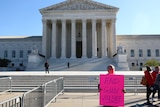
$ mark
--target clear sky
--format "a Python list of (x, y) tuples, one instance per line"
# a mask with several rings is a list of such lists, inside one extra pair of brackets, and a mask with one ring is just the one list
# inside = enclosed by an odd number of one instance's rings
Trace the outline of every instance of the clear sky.
[[(58, 3), (65, 1), (66, 0), (0, 0), (0, 5), (1, 3), (0, 10), (0, 36), (41, 36), (42, 34), (42, 20), (41, 22), (42, 17), (39, 11), (39, 9)], [(117, 35), (121, 35), (146, 34), (160, 34), (160, 6), (160, 0), (95, 0), (95, 1), (107, 4), (108, 5), (114, 6), (119, 8), (119, 12), (117, 13), (116, 32)]]

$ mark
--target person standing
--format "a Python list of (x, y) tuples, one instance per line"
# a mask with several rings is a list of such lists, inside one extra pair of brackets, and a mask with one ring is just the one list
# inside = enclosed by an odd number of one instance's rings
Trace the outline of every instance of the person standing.
[(70, 63), (68, 61), (67, 66), (69, 69), (70, 67)]
[[(107, 71), (108, 71), (107, 75), (114, 75), (115, 73), (115, 67), (114, 66), (110, 64), (109, 66), (108, 64)], [(98, 84), (98, 92), (102, 91), (101, 90), (100, 88), (100, 84)], [(126, 93), (126, 90), (125, 89), (121, 90), (125, 93)]]
[[(107, 73), (106, 76), (105, 75), (100, 75), (104, 77), (105, 76), (105, 79), (104, 78), (103, 79), (101, 78), (100, 82), (101, 84), (98, 84), (98, 90), (100, 92), (100, 98), (104, 98), (104, 96), (106, 96), (107, 95), (108, 96), (109, 95), (109, 97), (108, 98), (111, 97), (110, 94), (113, 94), (113, 97), (115, 93), (120, 95), (121, 97), (124, 97), (124, 93), (126, 93), (125, 89), (124, 89), (124, 84), (123, 83), (122, 84), (120, 84), (123, 81), (124, 82), (124, 76), (122, 75), (122, 76), (118, 75), (115, 74), (115, 67), (113, 65), (110, 64), (110, 65), (107, 66)], [(100, 99), (100, 105), (104, 105), (102, 107), (119, 107), (118, 105), (120, 105), (115, 103), (116, 101), (114, 101), (112, 100), (112, 101), (111, 100), (109, 101), (110, 103), (108, 103), (108, 101), (107, 102), (104, 101), (104, 103), (102, 99)], [(113, 92), (113, 88), (116, 89), (116, 92)], [(124, 102), (122, 100), (124, 100), (124, 99), (121, 99), (121, 100), (119, 99), (120, 102)], [(117, 78), (117, 76), (120, 76), (120, 78)], [(115, 82), (116, 81), (116, 79), (118, 80), (118, 82)], [(109, 84), (113, 84), (110, 86)], [(123, 80), (122, 80), (122, 77), (123, 77)], [(116, 93), (116, 92), (119, 92), (119, 93)], [(120, 83), (119, 81), (121, 81)], [(107, 96), (106, 99), (107, 99)], [(122, 103), (120, 104), (121, 105)], [(113, 81), (111, 82), (111, 81)], [(104, 82), (102, 83), (102, 82)], [(112, 82), (114, 82), (112, 83)], [(117, 84), (117, 83), (119, 83)], [(108, 87), (106, 88), (106, 87)], [(120, 92), (120, 91), (122, 91)], [(121, 92), (123, 92), (121, 93)], [(115, 81), (114, 80), (115, 80)], [(110, 81), (110, 82), (109, 81)], [(123, 85), (122, 85), (123, 84)], [(119, 86), (119, 87), (118, 86)], [(118, 88), (117, 87), (118, 87)], [(110, 101), (111, 101), (111, 102)]]
[(160, 77), (159, 66), (156, 66), (154, 72), (153, 70), (152, 74), (154, 81), (154, 89), (152, 97), (154, 101), (155, 94), (158, 89), (158, 100), (160, 100)]
[[(115, 67), (114, 66), (110, 64), (111, 65), (108, 65), (107, 69), (108, 73), (106, 74), (110, 74), (113, 75), (115, 71)], [(100, 86), (100, 84), (98, 84), (98, 92), (100, 92), (101, 91)]]
[(146, 103), (147, 105), (151, 105), (152, 103), (151, 104), (149, 98), (150, 100), (150, 96), (153, 91), (154, 80), (151, 73), (151, 67), (147, 66), (146, 67), (146, 71), (144, 71), (144, 74), (147, 81), (146, 90), (146, 96), (147, 102)]
[(48, 73), (49, 75), (49, 64), (47, 60), (46, 61), (44, 65), (45, 69), (45, 73)]

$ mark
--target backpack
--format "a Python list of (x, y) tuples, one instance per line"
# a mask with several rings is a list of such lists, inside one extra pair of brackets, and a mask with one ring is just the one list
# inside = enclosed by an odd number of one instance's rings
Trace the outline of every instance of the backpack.
[(142, 76), (142, 78), (140, 84), (144, 85), (145, 87), (147, 84), (147, 80), (145, 76)]

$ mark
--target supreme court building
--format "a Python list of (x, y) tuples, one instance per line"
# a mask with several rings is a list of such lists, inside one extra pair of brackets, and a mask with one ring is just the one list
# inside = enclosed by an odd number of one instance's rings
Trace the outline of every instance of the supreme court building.
[[(5, 36), (0, 36), (0, 58), (3, 59), (3, 58), (8, 59), (12, 61), (11, 65), (13, 65), (17, 69), (21, 65), (28, 66), (30, 68), (35, 67), (39, 70), (44, 70), (43, 64), (46, 59), (49, 60), (51, 68), (55, 68), (52, 70), (57, 70), (57, 67), (61, 68), (65, 65), (67, 61), (73, 61), (72, 64), (79, 66), (84, 70), (84, 68), (91, 68), (90, 70), (101, 70), (101, 68), (106, 71), (106, 66), (111, 63), (118, 69), (120, 64), (114, 60), (119, 54), (117, 56), (117, 52), (119, 46), (123, 46), (123, 53), (120, 58), (122, 62), (122, 66), (127, 68), (128, 63), (131, 70), (139, 70), (139, 68), (143, 67), (146, 61), (151, 59), (155, 59), (160, 61), (160, 35), (116, 35), (116, 15), (119, 9), (116, 7), (104, 4), (90, 0), (66, 0), (66, 1), (56, 4), (50, 6), (39, 10), (42, 15), (42, 20), (43, 28), (42, 35), (33, 36), (17, 37), (10, 36), (10, 37)], [(93, 65), (98, 62), (99, 61), (98, 65)], [(34, 61), (37, 63), (30, 63)], [(86, 61), (88, 61), (86, 66)], [(105, 66), (100, 66), (103, 64)]]
[(104, 4), (90, 0), (67, 0), (67, 1), (44, 8), (40, 9), (40, 11), (42, 15), (43, 29), (42, 46), (42, 54), (49, 58), (96, 58), (111, 57), (115, 54), (117, 49), (116, 42), (116, 13), (117, 13), (119, 9), (115, 7)]

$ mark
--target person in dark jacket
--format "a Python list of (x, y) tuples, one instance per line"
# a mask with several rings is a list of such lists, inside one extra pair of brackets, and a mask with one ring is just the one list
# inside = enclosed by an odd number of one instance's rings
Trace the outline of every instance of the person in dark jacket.
[(45, 73), (48, 73), (49, 75), (49, 64), (47, 60), (44, 65), (45, 69)]

